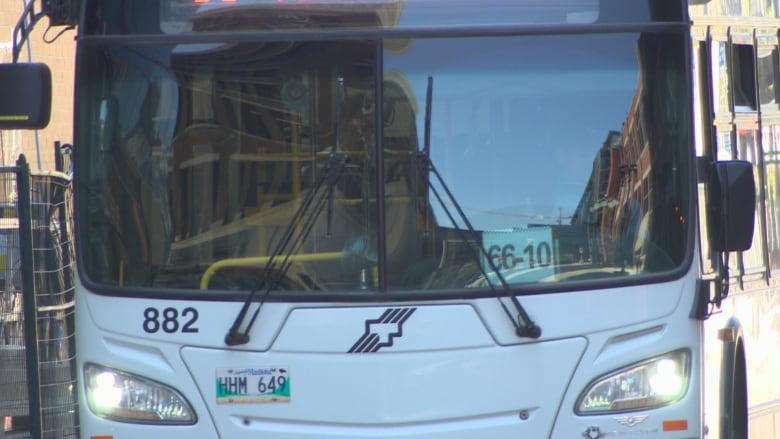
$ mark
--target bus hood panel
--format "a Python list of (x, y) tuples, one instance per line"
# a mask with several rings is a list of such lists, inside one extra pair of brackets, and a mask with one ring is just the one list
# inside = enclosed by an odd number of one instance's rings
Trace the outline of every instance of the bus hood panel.
[[(220, 435), (231, 438), (271, 436), (275, 438), (371, 437), (465, 438), (544, 437), (549, 435), (563, 394), (587, 345), (585, 338), (572, 338), (502, 347), (493, 343), (471, 306), (453, 305), (409, 308), (304, 308), (293, 310), (269, 351), (261, 352), (188, 347), (182, 349), (182, 356), (196, 383)], [(438, 316), (450, 315), (449, 325), (443, 325)], [(452, 320), (452, 312), (460, 313), (463, 319)], [(272, 395), (271, 386), (285, 389)], [(347, 323), (359, 319), (358, 329)]]

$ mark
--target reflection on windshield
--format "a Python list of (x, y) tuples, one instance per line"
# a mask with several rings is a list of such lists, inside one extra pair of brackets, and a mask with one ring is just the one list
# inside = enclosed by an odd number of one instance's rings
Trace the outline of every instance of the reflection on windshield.
[[(579, 0), (575, 2), (564, 0), (483, 0), (476, 2), (469, 0), (448, 0), (444, 8), (439, 0), (364, 0), (358, 1), (310, 0), (236, 0), (218, 2), (183, 0), (165, 0), (160, 2), (160, 29), (166, 33), (225, 31), (236, 31), (246, 22), (248, 28), (257, 29), (257, 23), (266, 21), (269, 16), (273, 16), (272, 26), (279, 28), (319, 29), (336, 28), (342, 29), (359, 28), (395, 28), (473, 26), (493, 26), (527, 24), (591, 23), (600, 18), (599, 11), (600, 2), (596, 0)], [(634, 2), (632, 15), (640, 16), (642, 21), (647, 20), (647, 5)]]
[[(513, 286), (602, 279), (609, 280), (673, 269), (683, 260), (688, 200), (686, 98), (680, 35), (633, 34), (385, 40), (381, 46), (374, 41), (273, 42), (202, 45), (89, 47), (83, 57), (81, 148), (80, 207), (90, 220), (82, 231), (86, 273), (92, 281), (114, 285), (222, 289), (262, 289), (272, 275), (275, 290), (435, 290), (484, 288), (501, 275)], [(269, 275), (265, 267), (296, 212), (326, 168), (334, 146), (347, 161), (336, 181), (328, 182), (327, 211), (305, 224), (306, 239), (293, 250), (287, 266)], [(427, 154), (475, 230), (453, 222), (431, 194), (442, 187), (416, 165), (415, 158), (427, 143)], [(428, 143), (424, 137), (427, 77), (435, 78)], [(339, 80), (343, 82), (342, 116), (335, 116)], [(477, 258), (469, 248), (472, 243), (485, 249)]]

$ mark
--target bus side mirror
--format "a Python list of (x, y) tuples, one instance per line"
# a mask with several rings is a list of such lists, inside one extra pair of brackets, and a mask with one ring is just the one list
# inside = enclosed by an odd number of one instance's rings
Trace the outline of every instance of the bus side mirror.
[(10, 64), (0, 64), (0, 129), (42, 129), (48, 125), (51, 111), (52, 91), (51, 72), (47, 65), (38, 63), (14, 63)]
[(718, 252), (741, 251), (749, 249), (752, 244), (755, 219), (756, 197), (756, 189), (752, 164), (746, 161), (718, 161), (711, 164), (708, 181), (708, 189), (706, 198), (707, 208), (708, 233), (711, 248)]

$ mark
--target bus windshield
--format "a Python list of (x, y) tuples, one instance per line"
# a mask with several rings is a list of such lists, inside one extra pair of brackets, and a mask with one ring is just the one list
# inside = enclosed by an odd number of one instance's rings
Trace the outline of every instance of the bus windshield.
[[(500, 276), (516, 291), (607, 285), (671, 273), (689, 260), (692, 182), (687, 61), (684, 56), (687, 28), (652, 27), (663, 1), (607, 2), (633, 12), (628, 19), (637, 29), (609, 27), (584, 33), (512, 27), (501, 33), (429, 34), (425, 23), (406, 33), (369, 35), (286, 33), (280, 40), (269, 37), (268, 28), (282, 12), (250, 14), (253, 7), (265, 12), (270, 2), (251, 1), (221, 2), (202, 12), (191, 2), (163, 1), (157, 38), (139, 43), (131, 36), (83, 41), (78, 70), (77, 176), (81, 269), (89, 283), (115, 287), (226, 290), (263, 288), (273, 275), (273, 288), (291, 291), (486, 291)], [(361, 11), (402, 2), (333, 2), (295, 2), (287, 17), (298, 24), (321, 20), (323, 4), (361, 5)], [(593, 23), (606, 14), (595, 4), (562, 13), (562, 2), (538, 2), (539, 17), (558, 14), (563, 28), (575, 18)], [(200, 12), (212, 27), (241, 28), (240, 39), (222, 33), (194, 40)], [(354, 8), (327, 9), (332, 17), (349, 18)], [(419, 2), (443, 12), (447, 1)], [(399, 24), (416, 9), (397, 9)], [(311, 196), (321, 203), (299, 216)], [(343, 161), (333, 173), (334, 154)]]

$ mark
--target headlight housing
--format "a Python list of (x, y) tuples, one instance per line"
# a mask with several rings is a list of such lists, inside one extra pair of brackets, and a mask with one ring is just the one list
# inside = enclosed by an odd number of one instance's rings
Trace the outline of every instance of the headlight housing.
[(134, 423), (177, 424), (194, 424), (196, 420), (195, 413), (184, 397), (171, 387), (133, 374), (93, 364), (86, 364), (84, 370), (86, 389), (86, 399), (91, 410), (98, 416), (116, 421)]
[(579, 415), (599, 414), (652, 409), (671, 404), (680, 400), (686, 393), (690, 379), (690, 351), (685, 349), (669, 353), (630, 365), (594, 380), (579, 397), (575, 411)]

